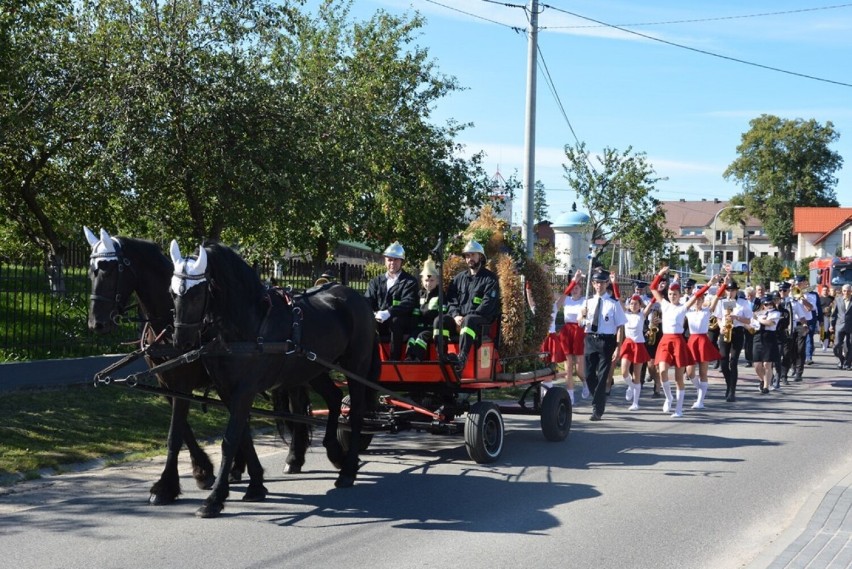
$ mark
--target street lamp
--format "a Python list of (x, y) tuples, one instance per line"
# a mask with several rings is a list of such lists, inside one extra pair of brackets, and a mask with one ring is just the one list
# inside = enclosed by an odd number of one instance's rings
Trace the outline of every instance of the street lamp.
[(708, 276), (712, 276), (714, 274), (715, 256), (716, 230), (716, 223), (719, 215), (724, 211), (728, 209), (745, 209), (745, 206), (739, 205), (730, 205), (724, 207), (717, 211), (713, 218), (712, 229), (712, 236), (710, 272)]

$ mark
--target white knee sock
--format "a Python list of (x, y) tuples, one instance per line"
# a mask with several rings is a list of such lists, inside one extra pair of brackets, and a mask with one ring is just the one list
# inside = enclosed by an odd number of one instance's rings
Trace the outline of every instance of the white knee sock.
[(568, 391), (569, 399), (570, 399), (572, 407), (572, 409), (575, 403), (575, 395), (573, 389), (569, 390)]
[(697, 377), (690, 377), (689, 379), (697, 390), (699, 390), (699, 378)]
[(683, 409), (683, 404), (685, 396), (685, 389), (676, 389), (676, 396), (677, 399), (676, 404), (676, 408), (675, 412), (678, 414), (681, 414)]
[(633, 383), (633, 403), (632, 407), (638, 408), (639, 404), (640, 396), (642, 385), (641, 383)]
[(670, 404), (673, 399), (670, 381), (663, 381), (662, 384), (663, 391), (666, 399)]
[(709, 383), (705, 381), (701, 381), (703, 382), (699, 382), (699, 386), (698, 401), (699, 403), (703, 404), (707, 392), (709, 387)]

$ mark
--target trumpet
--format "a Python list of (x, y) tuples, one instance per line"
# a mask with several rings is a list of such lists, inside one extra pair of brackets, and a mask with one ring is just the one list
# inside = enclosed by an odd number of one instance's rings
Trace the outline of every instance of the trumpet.
[(791, 295), (794, 299), (799, 300), (803, 297), (803, 293), (799, 286), (793, 286), (791, 290)]

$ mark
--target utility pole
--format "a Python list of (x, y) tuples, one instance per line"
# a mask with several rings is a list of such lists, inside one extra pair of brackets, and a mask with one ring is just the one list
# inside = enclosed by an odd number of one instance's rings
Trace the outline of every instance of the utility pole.
[(528, 38), (528, 65), (527, 82), (525, 147), (526, 165), (524, 173), (524, 200), (523, 237), (525, 241), (527, 258), (532, 258), (534, 253), (534, 196), (535, 174), (535, 129), (536, 107), (537, 53), (538, 0), (530, 0), (528, 10), (529, 19)]

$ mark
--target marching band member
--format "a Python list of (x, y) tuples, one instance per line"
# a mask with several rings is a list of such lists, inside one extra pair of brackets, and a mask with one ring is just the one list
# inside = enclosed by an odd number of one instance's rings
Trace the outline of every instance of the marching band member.
[[(643, 324), (650, 312), (653, 305), (649, 303), (643, 306), (641, 298), (638, 294), (634, 294), (628, 301), (625, 313), (626, 321), (624, 328), (624, 337), (621, 347), (621, 372), (624, 380), (628, 385), (625, 397), (627, 401), (632, 401), (629, 411), (639, 410), (639, 400), (641, 392), (641, 369), (643, 364), (649, 361), (650, 357), (646, 348), (643, 328)], [(632, 378), (630, 371), (632, 365)]]
[(738, 298), (739, 288), (737, 283), (728, 274), (725, 279), (727, 297), (717, 304), (715, 314), (720, 330), (718, 346), (721, 354), (721, 367), (726, 383), (726, 401), (733, 403), (736, 399), (736, 390), (738, 379), (738, 370), (737, 365), (744, 343), (744, 324), (750, 323), (752, 316), (752, 309), (747, 300)]
[(595, 294), (587, 300), (581, 312), (581, 320), (586, 332), (584, 350), (586, 379), (593, 396), (593, 411), (591, 421), (599, 421), (604, 413), (606, 402), (606, 381), (618, 344), (619, 337), (626, 320), (621, 304), (605, 293), (609, 276), (607, 271), (598, 269), (591, 276)]
[(662, 412), (670, 412), (672, 403), (672, 397), (668, 374), (669, 369), (673, 367), (675, 371), (675, 380), (677, 388), (677, 397), (675, 410), (671, 417), (677, 418), (682, 417), (683, 402), (685, 394), (683, 376), (685, 367), (691, 363), (691, 359), (686, 342), (683, 337), (685, 314), (690, 307), (695, 303), (698, 297), (694, 297), (686, 304), (680, 305), (681, 292), (679, 283), (673, 283), (669, 286), (668, 299), (664, 298), (657, 288), (664, 275), (669, 271), (669, 267), (663, 267), (657, 274), (651, 286), (652, 293), (661, 306), (663, 336), (658, 346), (655, 362), (658, 366), (662, 382), (663, 391), (666, 397)]
[(778, 357), (778, 346), (776, 334), (776, 329), (782, 314), (776, 309), (773, 297), (768, 295), (761, 298), (761, 308), (753, 315), (752, 327), (756, 329), (753, 345), (754, 368), (761, 382), (761, 393), (765, 394), (769, 393), (773, 375), (773, 363)]
[(794, 374), (794, 381), (802, 381), (805, 357), (806, 337), (808, 333), (807, 322), (810, 309), (806, 307), (801, 294), (797, 294), (795, 298), (791, 296), (791, 283), (783, 282), (778, 286), (781, 297), (781, 305), (778, 309), (785, 313), (785, 320), (786, 324), (784, 334), (786, 341), (781, 356), (779, 375), (779, 381), (783, 379), (784, 385), (789, 384), (789, 374), (791, 370)]
[[(710, 298), (704, 297), (719, 277), (715, 274), (708, 283), (695, 293), (696, 301), (686, 314), (689, 331), (687, 346), (694, 362), (686, 368), (687, 376), (697, 389), (697, 401), (692, 405), (693, 409), (704, 409), (704, 403), (709, 386), (708, 375), (709, 362), (718, 361), (721, 356), (716, 346), (710, 339), (708, 335), (710, 318), (716, 307), (719, 297), (724, 291), (724, 284), (717, 290), (717, 294)], [(695, 373), (696, 363), (698, 368), (698, 377)]]
[(584, 400), (591, 395), (585, 379), (584, 358), (584, 350), (585, 334), (583, 329), (579, 324), (580, 313), (586, 301), (582, 296), (583, 290), (578, 284), (582, 277), (582, 273), (578, 268), (563, 293), (557, 301), (557, 306), (561, 306), (563, 312), (564, 324), (558, 335), (565, 361), (566, 382), (569, 392), (573, 398), (574, 376), (575, 372), (583, 386), (581, 395)]

